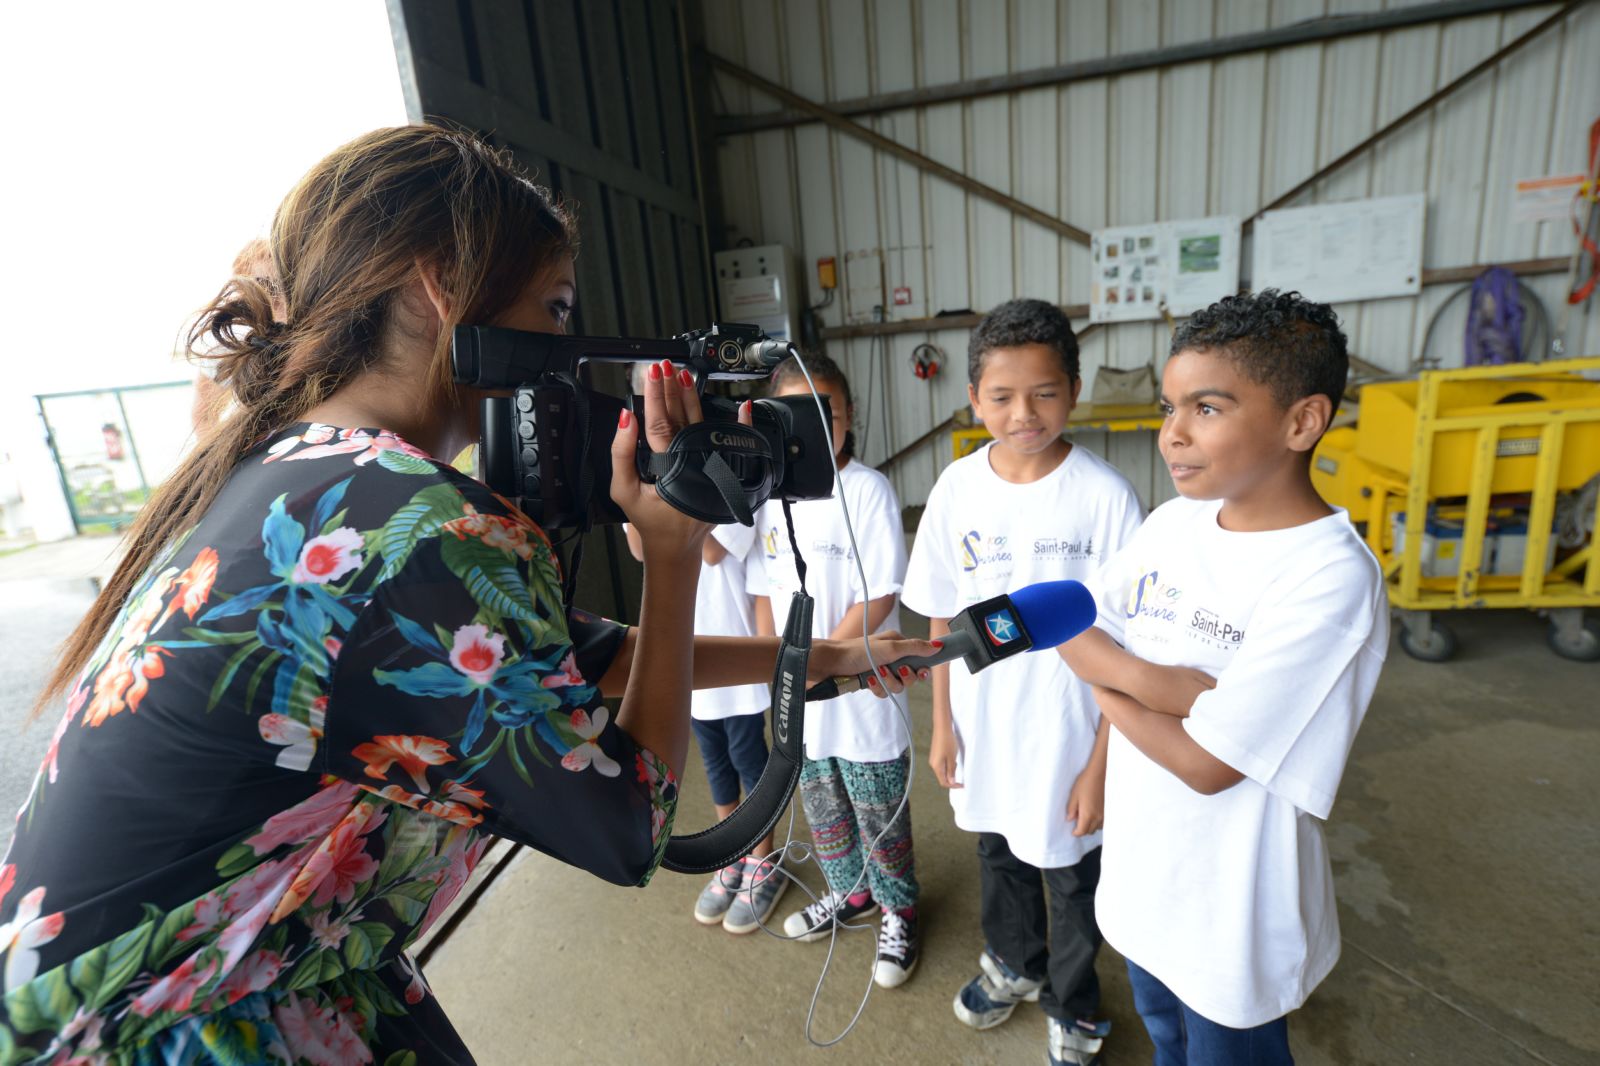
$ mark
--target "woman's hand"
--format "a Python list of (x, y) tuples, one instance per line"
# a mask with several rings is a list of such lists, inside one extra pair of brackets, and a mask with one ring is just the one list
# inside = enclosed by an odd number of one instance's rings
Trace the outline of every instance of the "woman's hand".
[[(938, 645), (929, 641), (904, 638), (899, 633), (890, 631), (876, 635), (870, 639), (872, 659), (878, 666), (878, 673), (869, 684), (868, 690), (881, 697), (891, 693), (899, 693), (918, 680), (927, 681), (931, 673), (926, 667), (917, 672), (906, 666), (894, 672), (887, 665), (895, 660), (910, 656), (930, 656), (938, 650)], [(808, 684), (833, 677), (863, 673), (873, 668), (860, 638), (838, 640), (820, 639), (813, 642), (808, 668)]]
[[(700, 556), (702, 542), (712, 526), (682, 514), (659, 497), (654, 486), (640, 481), (634, 460), (641, 420), (625, 409), (621, 414), (611, 450), (613, 466), (611, 496), (640, 535), (643, 556), (674, 560)], [(676, 370), (669, 361), (649, 366), (644, 385), (643, 431), (650, 450), (657, 452), (666, 450), (680, 429), (703, 419), (699, 396), (689, 370)], [(740, 406), (739, 422), (747, 426), (753, 422), (749, 402)]]

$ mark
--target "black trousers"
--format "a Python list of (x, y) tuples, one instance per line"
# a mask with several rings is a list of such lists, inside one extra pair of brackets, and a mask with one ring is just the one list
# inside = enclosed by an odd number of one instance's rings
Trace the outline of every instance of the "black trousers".
[(1002, 834), (980, 833), (978, 843), (981, 879), (981, 921), (988, 948), (1013, 971), (1032, 980), (1046, 979), (1039, 1002), (1046, 1014), (1063, 1021), (1096, 1017), (1101, 999), (1094, 963), (1102, 938), (1094, 916), (1094, 895), (1100, 876), (1101, 849), (1096, 847), (1074, 866), (1040, 869), (1015, 857)]

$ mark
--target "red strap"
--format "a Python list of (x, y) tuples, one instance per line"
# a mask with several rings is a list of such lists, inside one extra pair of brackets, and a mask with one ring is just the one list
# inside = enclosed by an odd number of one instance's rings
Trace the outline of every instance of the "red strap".
[(1574, 231), (1583, 249), (1588, 252), (1591, 261), (1588, 279), (1568, 293), (1568, 304), (1575, 305), (1582, 303), (1593, 294), (1600, 279), (1600, 246), (1583, 231), (1578, 218), (1577, 205), (1582, 199), (1587, 198), (1592, 201), (1600, 200), (1600, 188), (1595, 187), (1597, 157), (1600, 157), (1600, 118), (1591, 127), (1589, 139), (1589, 163), (1588, 167), (1589, 185), (1574, 198), (1572, 218)]

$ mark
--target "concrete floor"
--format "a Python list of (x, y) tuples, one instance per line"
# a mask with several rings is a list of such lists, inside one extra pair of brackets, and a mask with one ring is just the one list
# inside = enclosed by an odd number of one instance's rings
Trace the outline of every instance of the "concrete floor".
[[(1395, 648), (1357, 745), (1328, 830), (1346, 945), (1337, 969), (1290, 1023), (1296, 1058), (1303, 1065), (1600, 1063), (1600, 820), (1600, 667), (1559, 660), (1545, 647), (1543, 623), (1528, 614), (1486, 612), (1453, 619), (1463, 650), (1449, 667), (1417, 663)], [(646, 891), (617, 889), (541, 856), (525, 853), (497, 882), (427, 968), (436, 992), (484, 1066), (615, 1062), (918, 1063), (982, 1064), (1043, 1061), (1045, 1023), (1036, 1006), (1023, 1005), (1005, 1026), (978, 1034), (954, 1020), (949, 1000), (973, 973), (980, 950), (973, 837), (954, 828), (946, 800), (929, 772), (918, 772), (913, 789), (914, 824), (923, 894), (924, 958), (909, 984), (895, 991), (874, 990), (858, 1028), (830, 1053), (806, 1045), (806, 1010), (826, 955), (826, 943), (793, 945), (757, 933), (740, 939), (696, 924), (689, 915), (703, 879), (662, 872)], [(814, 1036), (830, 1039), (846, 1025), (870, 978), (872, 935), (843, 936), (818, 1008)], [(1120, 959), (1108, 948), (1100, 960), (1105, 1012), (1116, 1025), (1105, 1056), (1107, 1064), (1148, 1063), (1152, 1051), (1134, 1012)], [(708, 825), (712, 815), (702, 778), (690, 775), (679, 818), (680, 832)], [(925, 769), (929, 697), (920, 689), (912, 703), (920, 768)], [(777, 912), (782, 916), (805, 902), (792, 888)], [(821, 878), (809, 865), (800, 874), (815, 889)]]
[[(35, 774), (63, 708), (58, 706), (29, 721), (31, 706), (52, 667), (56, 649), (89, 608), (97, 592), (93, 578), (105, 579), (114, 566), (117, 538), (85, 537), (49, 544), (4, 548), (0, 553), (0, 735), (8, 739), (0, 745), (0, 812), (15, 813), (27, 798)], [(9, 845), (14, 827), (11, 817), (0, 817), (0, 853)]]
[[(1545, 648), (1543, 624), (1528, 614), (1486, 612), (1453, 619), (1463, 650), (1449, 667), (1416, 663), (1394, 649), (1328, 827), (1346, 941), (1342, 962), (1290, 1025), (1297, 1058), (1306, 1065), (1600, 1063), (1600, 712), (1600, 667), (1561, 661)], [(948, 1001), (974, 971), (979, 950), (973, 839), (952, 826), (947, 801), (928, 772), (917, 773), (913, 798), (925, 941), (922, 965), (905, 988), (874, 992), (857, 1029), (829, 1053), (805, 1041), (806, 1008), (823, 965), (827, 944), (801, 945), (699, 927), (689, 914), (703, 879), (662, 872), (645, 891), (617, 889), (538, 855), (522, 854), (431, 962), (428, 977), (484, 1066), (620, 1062), (770, 1063), (1004, 1063), (1042, 1061), (1045, 1021), (1027, 1004), (1001, 1028), (976, 1034), (954, 1020)], [(0, 748), (1, 800), (13, 810), (26, 794), (55, 717), (24, 726), (25, 715), (55, 647), (90, 600), (89, 574), (105, 569), (109, 541), (81, 540), (0, 557), (0, 726), (12, 739)], [(819, 1005), (815, 1035), (830, 1039), (846, 1025), (868, 982), (873, 937), (863, 932), (844, 936)], [(1109, 949), (1101, 957), (1106, 1013), (1116, 1025), (1105, 1059), (1111, 1065), (1151, 1061), (1119, 961)], [(690, 775), (678, 823), (681, 832), (709, 824), (712, 814), (702, 778)], [(925, 770), (927, 694), (913, 696), (920, 770)], [(792, 888), (778, 915), (805, 902)], [(800, 876), (815, 889), (821, 879), (809, 865)]]

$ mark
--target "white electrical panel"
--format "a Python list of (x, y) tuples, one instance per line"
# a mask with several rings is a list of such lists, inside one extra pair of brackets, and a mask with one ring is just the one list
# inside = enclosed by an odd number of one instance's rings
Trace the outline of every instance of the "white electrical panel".
[(775, 244), (725, 250), (714, 254), (721, 321), (758, 325), (772, 338), (799, 343), (799, 317), (803, 302), (794, 256), (785, 245)]
[(884, 256), (880, 248), (846, 252), (845, 258), (845, 296), (844, 314), (846, 322), (852, 324), (878, 322), (886, 319), (889, 305), (885, 297), (885, 271)]

